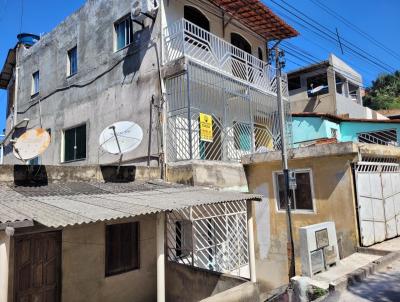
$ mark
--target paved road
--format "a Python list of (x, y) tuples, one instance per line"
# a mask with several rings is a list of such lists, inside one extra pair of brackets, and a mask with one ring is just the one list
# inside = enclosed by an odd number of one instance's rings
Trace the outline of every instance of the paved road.
[(397, 260), (390, 264), (383, 270), (369, 277), (359, 284), (353, 286), (341, 293), (337, 292), (333, 295), (324, 300), (324, 302), (371, 302), (369, 301), (378, 302), (400, 302), (400, 260)]

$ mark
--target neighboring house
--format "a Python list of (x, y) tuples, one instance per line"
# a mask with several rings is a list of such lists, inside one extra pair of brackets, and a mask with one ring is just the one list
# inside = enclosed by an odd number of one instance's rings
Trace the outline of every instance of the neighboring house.
[(378, 110), (379, 113), (385, 116), (390, 119), (400, 119), (400, 109), (391, 109), (389, 110)]
[[(277, 16), (260, 1), (252, 1), (250, 5), (242, 1), (194, 1), (162, 0), (155, 18), (143, 18), (144, 22), (132, 22), (131, 15), (132, 0), (92, 0), (43, 37), (23, 35), (15, 48), (10, 50), (0, 76), (0, 88), (8, 90), (7, 132), (13, 131), (22, 119), (29, 118), (28, 128), (41, 127), (51, 132), (52, 140), (49, 148), (38, 162), (45, 164), (104, 164), (117, 163), (120, 157), (103, 152), (99, 142), (99, 136), (103, 129), (117, 121), (133, 121), (143, 129), (144, 137), (138, 148), (124, 155), (123, 163), (145, 164), (150, 160), (150, 164), (155, 165), (162, 161), (169, 163), (194, 159), (225, 161), (239, 161), (241, 156), (261, 148), (271, 150), (279, 148), (280, 138), (277, 120), (276, 82), (274, 69), (268, 63), (267, 42), (296, 36), (297, 32)], [(6, 144), (6, 163), (14, 162), (11, 143)], [(211, 132), (202, 132), (203, 118), (212, 128)], [(288, 99), (287, 86), (283, 85), (284, 97)]]
[[(331, 221), (335, 223), (338, 249), (334, 251), (341, 259), (355, 252), (358, 246), (368, 246), (400, 235), (400, 149), (396, 147), (348, 142), (346, 143), (334, 143), (293, 149), (289, 162), (290, 169), (295, 172), (297, 187), (288, 193), (292, 200), (292, 219), (297, 275), (302, 273), (301, 248), (305, 244), (300, 241), (300, 228), (312, 225)], [(286, 283), (288, 271), (287, 222), (286, 206), (283, 197), (283, 182), (281, 158), (280, 152), (270, 152), (245, 156), (243, 159), (250, 191), (262, 194), (267, 202), (256, 205), (256, 240), (257, 270), (264, 272), (264, 276), (270, 276), (270, 285), (275, 287)], [(320, 264), (317, 258), (315, 264)]]
[[(160, 173), (158, 169), (122, 167), (124, 177), (113, 183), (115, 168), (102, 166), (73, 167), (45, 166), (40, 167), (12, 166), (2, 166), (0, 172), (0, 301), (45, 301), (49, 302), (66, 301), (82, 302), (113, 301), (199, 301), (222, 292), (226, 298), (232, 297), (246, 301), (257, 301), (259, 292), (256, 284), (253, 239), (252, 201), (259, 202), (261, 196), (232, 192), (224, 192), (203, 188), (196, 188), (168, 183), (155, 179)], [(229, 289), (239, 286), (244, 290), (239, 294), (236, 288), (230, 294)]]
[(328, 60), (312, 65), (298, 69), (288, 73), (288, 82), (291, 108), (292, 112), (313, 112), (326, 113), (336, 115), (341, 115), (352, 118), (385, 119), (387, 118), (363, 105), (362, 97), (364, 92), (362, 76), (348, 65), (332, 54), (331, 53)]
[(295, 113), (292, 115), (293, 137), (293, 143), (294, 147), (311, 145), (317, 143), (321, 143), (325, 140), (334, 139), (339, 142), (356, 142), (396, 146), (400, 146), (400, 120), (381, 120), (367, 119), (345, 118), (329, 114), (315, 113)]

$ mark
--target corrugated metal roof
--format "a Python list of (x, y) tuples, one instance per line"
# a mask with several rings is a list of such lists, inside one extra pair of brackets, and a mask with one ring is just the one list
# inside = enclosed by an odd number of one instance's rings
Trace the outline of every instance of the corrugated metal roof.
[(153, 182), (113, 183), (83, 183), (85, 182), (51, 184), (38, 187), (26, 187), (4, 184), (0, 184), (0, 224), (8, 224), (23, 220), (32, 220), (48, 227), (64, 227), (72, 225), (117, 219), (186, 208), (192, 206), (243, 200), (261, 200), (259, 195), (231, 192), (226, 192), (197, 187), (190, 187), (167, 183), (160, 181)]

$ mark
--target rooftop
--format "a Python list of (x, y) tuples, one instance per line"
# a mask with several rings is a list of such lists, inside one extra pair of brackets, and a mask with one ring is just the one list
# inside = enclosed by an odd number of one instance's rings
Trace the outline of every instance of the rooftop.
[(298, 32), (275, 14), (264, 4), (259, 0), (209, 0), (213, 3), (232, 15), (232, 17), (236, 19), (254, 31), (268, 40), (283, 39), (294, 37), (298, 35)]
[[(67, 170), (68, 177), (67, 181), (62, 181), (47, 183), (42, 182), (35, 184), (30, 181), (21, 186), (21, 176), (17, 182), (0, 182), (0, 229), (10, 226), (16, 227), (31, 226), (37, 223), (45, 226), (54, 228), (112, 220), (187, 208), (194, 206), (246, 200), (261, 200), (259, 195), (232, 192), (224, 192), (201, 187), (193, 187), (169, 183), (159, 180), (139, 180), (124, 182), (107, 182), (94, 179), (90, 182), (80, 180), (76, 181), (71, 177), (71, 172)], [(52, 167), (46, 166), (48, 171)], [(61, 167), (56, 168), (60, 172)]]
[(371, 119), (351, 118), (343, 117), (331, 114), (314, 112), (302, 112), (300, 113), (293, 113), (292, 116), (295, 117), (315, 117), (328, 120), (339, 123), (342, 122), (355, 122), (374, 123), (400, 123), (400, 119)]

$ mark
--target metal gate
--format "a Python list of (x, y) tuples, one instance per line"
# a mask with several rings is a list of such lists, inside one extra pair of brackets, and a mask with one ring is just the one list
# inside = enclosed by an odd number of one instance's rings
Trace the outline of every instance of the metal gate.
[(400, 175), (399, 162), (397, 158), (387, 158), (363, 157), (361, 161), (356, 164), (355, 169), (358, 209), (358, 218), (362, 246), (370, 246), (374, 244), (400, 235)]

